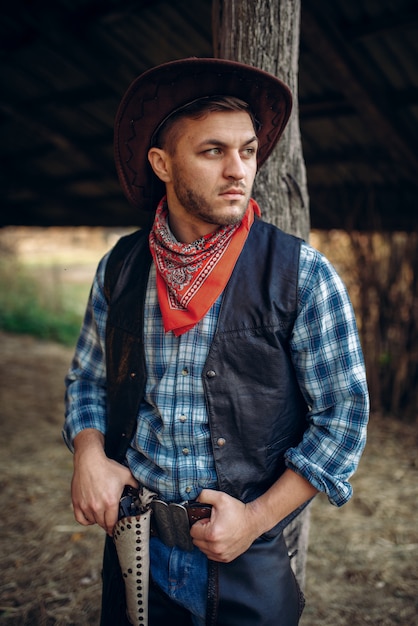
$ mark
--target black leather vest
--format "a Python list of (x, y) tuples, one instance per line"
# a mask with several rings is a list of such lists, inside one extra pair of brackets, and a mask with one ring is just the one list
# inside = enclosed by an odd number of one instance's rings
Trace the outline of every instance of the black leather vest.
[[(256, 220), (253, 225), (224, 293), (217, 328), (202, 374), (219, 489), (243, 501), (251, 501), (271, 486), (284, 470), (284, 452), (301, 440), (306, 424), (305, 417), (307, 408), (298, 386), (289, 354), (289, 344), (297, 309), (297, 292), (300, 240), (284, 233), (272, 225)], [(110, 256), (106, 271), (105, 289), (109, 304), (106, 344), (108, 399), (108, 429), (106, 437), (106, 453), (121, 462), (135, 431), (137, 416), (146, 383), (146, 372), (143, 342), (143, 319), (145, 294), (151, 261), (147, 232), (139, 231), (121, 239)]]

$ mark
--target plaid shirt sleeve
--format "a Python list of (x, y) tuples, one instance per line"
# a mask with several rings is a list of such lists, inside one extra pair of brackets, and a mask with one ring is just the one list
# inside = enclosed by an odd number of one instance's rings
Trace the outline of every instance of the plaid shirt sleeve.
[(107, 311), (107, 304), (103, 292), (104, 271), (108, 255), (106, 255), (99, 264), (92, 286), (81, 330), (72, 363), (65, 379), (66, 389), (66, 416), (63, 432), (64, 441), (72, 452), (74, 439), (81, 430), (88, 428), (95, 428), (104, 434), (106, 429), (106, 376), (105, 353), (105, 334)]
[(346, 289), (334, 268), (319, 252), (303, 243), (300, 258), (298, 315), (294, 327), (291, 342), (292, 359), (300, 387), (309, 408), (308, 427), (300, 444), (286, 452), (286, 465), (303, 476), (319, 490), (326, 493), (331, 503), (341, 506), (351, 498), (352, 488), (348, 481), (356, 469), (366, 442), (366, 429), (368, 420), (369, 402), (363, 357), (354, 314)]

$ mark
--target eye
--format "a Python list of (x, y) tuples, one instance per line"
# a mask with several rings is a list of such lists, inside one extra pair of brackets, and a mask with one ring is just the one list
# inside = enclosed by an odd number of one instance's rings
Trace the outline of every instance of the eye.
[(210, 156), (219, 156), (222, 152), (220, 148), (218, 147), (212, 147), (204, 152)]
[(244, 149), (243, 154), (244, 156), (248, 158), (253, 157), (256, 153), (256, 148), (252, 146)]

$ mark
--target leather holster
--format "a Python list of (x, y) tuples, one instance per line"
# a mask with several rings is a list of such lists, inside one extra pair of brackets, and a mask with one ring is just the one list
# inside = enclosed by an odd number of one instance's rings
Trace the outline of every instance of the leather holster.
[(113, 537), (123, 578), (125, 583), (127, 614), (129, 621), (135, 626), (146, 626), (148, 622), (149, 569), (150, 565), (149, 546), (151, 513), (150, 504), (157, 495), (144, 487), (140, 487), (136, 504), (139, 514), (122, 517), (116, 524), (113, 531)]

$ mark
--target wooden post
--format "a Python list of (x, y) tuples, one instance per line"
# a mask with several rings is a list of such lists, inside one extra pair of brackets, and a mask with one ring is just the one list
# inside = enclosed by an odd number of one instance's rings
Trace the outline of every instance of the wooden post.
[(257, 175), (254, 191), (254, 195), (261, 207), (263, 218), (286, 231), (308, 239), (310, 226), (308, 197), (305, 166), (303, 158), (299, 126), (298, 103), (298, 74), (300, 15), (300, 0), (213, 0), (213, 18), (214, 52), (218, 57), (242, 62), (258, 67), (275, 75), (284, 81), (291, 89), (293, 96), (293, 111), (286, 130), (279, 144)]
[[(274, 224), (283, 230), (308, 240), (310, 226), (308, 197), (305, 166), (303, 158), (299, 126), (297, 81), (298, 71), (300, 24), (300, 0), (213, 0), (213, 22), (214, 54), (218, 57), (241, 62), (258, 67), (279, 77), (290, 87), (294, 98), (292, 115), (286, 130), (279, 144), (257, 175), (253, 194), (261, 208), (263, 219)], [(301, 586), (304, 587), (309, 528), (309, 506), (284, 532), (290, 554), (297, 553), (292, 560), (293, 568)]]

